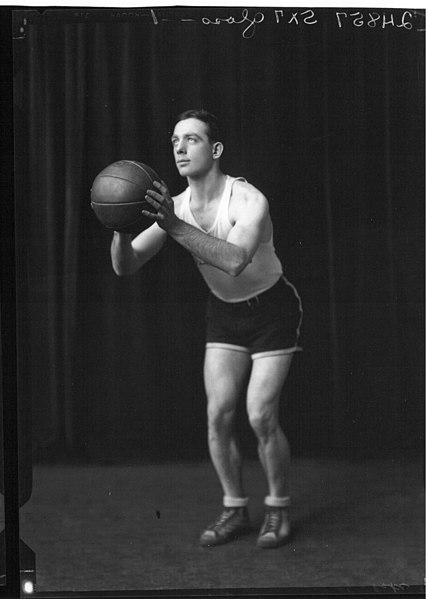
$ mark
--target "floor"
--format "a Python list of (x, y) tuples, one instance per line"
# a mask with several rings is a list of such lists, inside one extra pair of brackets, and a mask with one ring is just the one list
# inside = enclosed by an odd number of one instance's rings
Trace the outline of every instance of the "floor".
[(422, 459), (396, 459), (366, 460), (357, 463), (339, 459), (296, 459), (292, 467), (292, 517), (294, 534), (290, 544), (275, 550), (262, 550), (256, 546), (256, 538), (263, 516), (263, 498), (266, 492), (263, 474), (257, 462), (248, 462), (245, 467), (245, 481), (250, 500), (249, 508), (253, 527), (252, 533), (234, 542), (215, 548), (200, 548), (197, 543), (198, 533), (220, 510), (221, 492), (211, 465), (207, 463), (165, 463), (154, 465), (88, 466), (35, 466), (32, 498), (21, 509), (21, 537), (36, 553), (37, 591), (113, 591), (157, 589), (311, 589), (371, 587), (376, 591), (413, 589), (424, 582), (424, 484)]

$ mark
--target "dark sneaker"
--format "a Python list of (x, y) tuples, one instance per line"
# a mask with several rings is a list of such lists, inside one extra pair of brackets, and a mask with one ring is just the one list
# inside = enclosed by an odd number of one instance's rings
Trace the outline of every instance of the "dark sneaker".
[(248, 511), (246, 507), (232, 508), (225, 507), (224, 510), (214, 523), (208, 526), (206, 530), (200, 535), (200, 546), (213, 546), (222, 544), (232, 540), (245, 533), (250, 529), (250, 524), (248, 515)]
[(290, 522), (287, 508), (278, 508), (266, 506), (266, 512), (265, 519), (260, 532), (257, 543), (261, 548), (273, 548), (278, 547), (288, 542), (290, 535)]

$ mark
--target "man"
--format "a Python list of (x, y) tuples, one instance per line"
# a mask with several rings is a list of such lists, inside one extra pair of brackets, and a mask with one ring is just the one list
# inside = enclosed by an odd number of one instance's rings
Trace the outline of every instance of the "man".
[(243, 488), (241, 459), (234, 428), (237, 401), (247, 380), (247, 410), (250, 424), (257, 436), (259, 457), (266, 476), (269, 492), (265, 499), (265, 519), (256, 543), (263, 548), (277, 547), (288, 541), (290, 535), (288, 474), (290, 457), (288, 443), (278, 422), (280, 394), (295, 352), (300, 350), (298, 343), (302, 314), (301, 301), (295, 289), (283, 276), (281, 264), (274, 251), (272, 224), (266, 199), (261, 192), (243, 179), (230, 177), (221, 171), (220, 160), (223, 150), (216, 117), (204, 110), (193, 110), (179, 115), (171, 140), (178, 172), (189, 181), (187, 190), (172, 199), (164, 182), (155, 182), (156, 191), (149, 191), (146, 197), (157, 213), (144, 212), (145, 216), (156, 222), (132, 240), (131, 236), (115, 232), (111, 248), (113, 268), (118, 275), (132, 274), (160, 250), (168, 234), (190, 252), (211, 291), (207, 307), (207, 337), (204, 370), (204, 378), (208, 404), (208, 439), (210, 455), (224, 492), (222, 514), (200, 535), (201, 546), (212, 546), (227, 542), (249, 530), (248, 499)]

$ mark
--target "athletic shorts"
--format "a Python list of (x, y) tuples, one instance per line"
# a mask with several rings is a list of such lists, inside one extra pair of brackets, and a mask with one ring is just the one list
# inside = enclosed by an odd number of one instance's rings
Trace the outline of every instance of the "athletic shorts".
[(267, 356), (286, 354), (301, 351), (299, 344), (300, 330), (302, 322), (303, 313), (301, 300), (295, 287), (283, 276), (275, 285), (268, 290), (248, 300), (233, 303), (223, 301), (210, 293), (207, 304), (206, 317), (207, 328), (206, 343), (207, 348), (214, 347), (238, 351), (249, 354), (254, 359)]

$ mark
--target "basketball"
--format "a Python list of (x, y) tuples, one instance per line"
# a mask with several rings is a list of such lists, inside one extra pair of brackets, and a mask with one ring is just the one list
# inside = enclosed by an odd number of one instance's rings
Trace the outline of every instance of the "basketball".
[(141, 214), (142, 209), (153, 213), (156, 212), (152, 205), (144, 199), (148, 189), (154, 190), (153, 181), (160, 181), (160, 177), (151, 167), (139, 162), (128, 160), (122, 160), (111, 164), (101, 171), (94, 180), (91, 190), (91, 206), (100, 222), (108, 229), (124, 233), (139, 233), (153, 224), (152, 220)]

